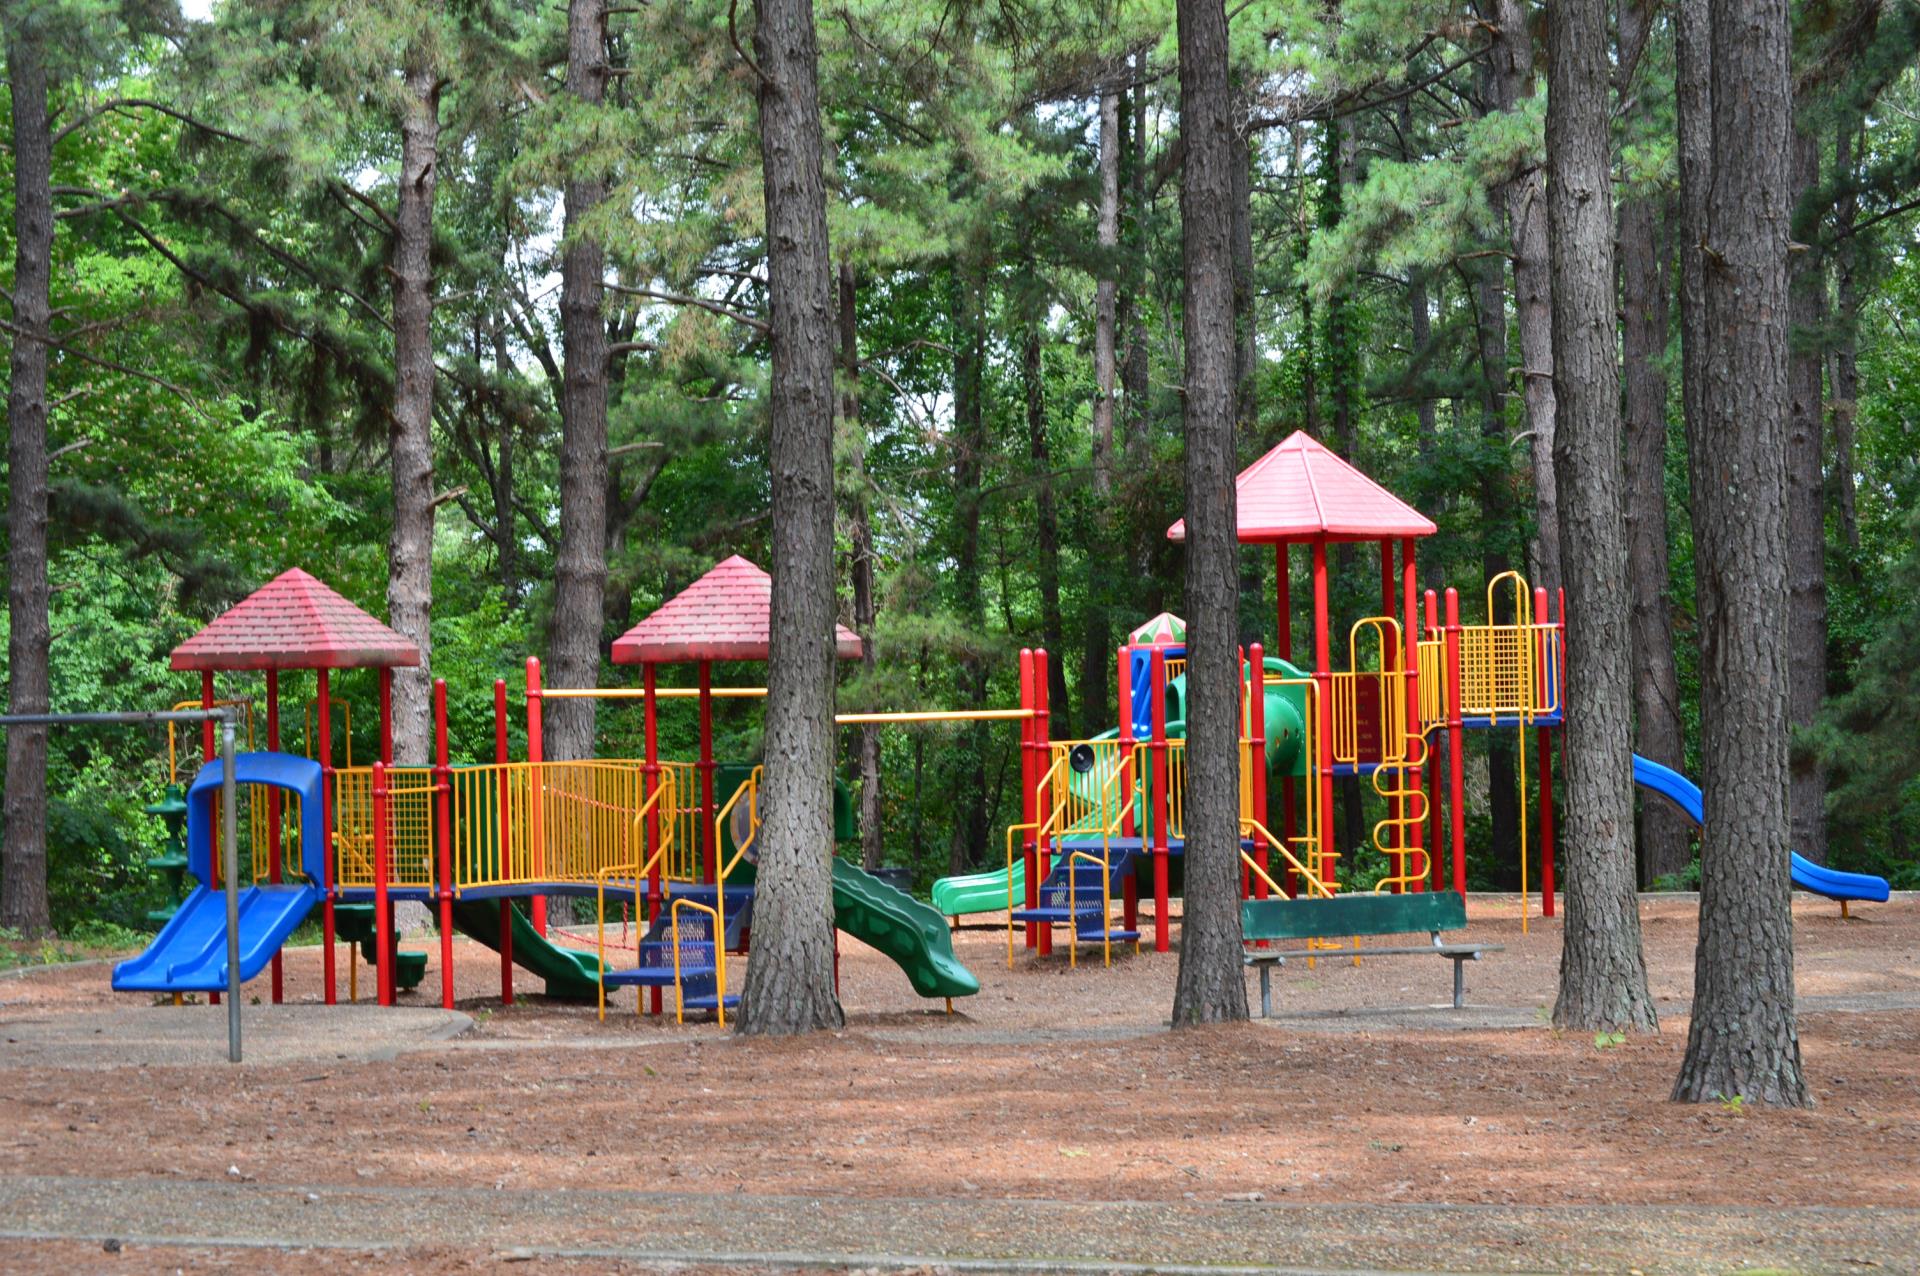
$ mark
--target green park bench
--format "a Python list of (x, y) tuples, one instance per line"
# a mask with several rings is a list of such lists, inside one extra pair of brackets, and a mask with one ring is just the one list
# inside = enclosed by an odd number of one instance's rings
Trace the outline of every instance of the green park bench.
[[(1369, 957), (1430, 954), (1449, 959), (1454, 963), (1453, 1007), (1462, 1008), (1464, 991), (1463, 962), (1479, 960), (1483, 953), (1504, 951), (1504, 944), (1443, 943), (1442, 932), (1464, 928), (1466, 921), (1464, 898), (1455, 891), (1396, 894), (1362, 893), (1310, 899), (1247, 899), (1242, 904), (1243, 940), (1248, 943), (1290, 939), (1326, 939), (1428, 932), (1430, 944), (1356, 949), (1351, 955)], [(1274, 966), (1283, 965), (1290, 956), (1329, 956), (1325, 951), (1304, 953), (1265, 949), (1244, 953), (1244, 965), (1259, 968), (1262, 1018), (1271, 1014), (1270, 973)]]

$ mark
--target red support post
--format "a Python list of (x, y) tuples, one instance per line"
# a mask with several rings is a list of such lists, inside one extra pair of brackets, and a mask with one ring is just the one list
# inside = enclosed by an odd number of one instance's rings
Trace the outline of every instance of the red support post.
[[(657, 727), (657, 665), (650, 661), (642, 665), (643, 698), (644, 776), (646, 797), (651, 797), (659, 783)], [(646, 922), (650, 926), (661, 913), (664, 897), (661, 865), (655, 862), (648, 873)], [(655, 807), (649, 810), (644, 849), (645, 856), (650, 859), (661, 843), (659, 810)], [(662, 990), (655, 986), (651, 990), (650, 1013), (657, 1016), (662, 1013)], [(637, 938), (644, 936), (644, 930), (638, 930)]]
[[(1037, 736), (1039, 747), (1037, 758), (1043, 776), (1047, 774), (1051, 765), (1050, 734), (1050, 683), (1049, 656), (1045, 648), (1035, 648), (1033, 662), (1034, 692), (1037, 710)], [(1042, 828), (1036, 847), (1037, 876), (1030, 872), (1027, 887), (1038, 905), (1040, 881), (1052, 870), (1052, 848), (1048, 837)], [(1038, 952), (1043, 956), (1050, 955), (1052, 948), (1052, 926), (1039, 927)], [(1049, 787), (1046, 806), (1041, 810), (1040, 818), (1044, 821), (1056, 799)]]
[[(499, 899), (499, 950), (502, 1005), (513, 1005), (512, 904), (509, 897)], [(495, 731), (495, 763), (503, 767), (509, 762), (509, 737), (506, 682), (498, 678), (494, 685)], [(506, 774), (502, 772), (497, 776), (499, 829), (498, 848), (500, 874), (503, 878), (510, 855), (510, 787)]]
[[(1437, 891), (1445, 889), (1445, 865), (1443, 828), (1442, 771), (1429, 757), (1430, 764), (1427, 770), (1428, 818), (1427, 846), (1432, 847), (1430, 879), (1430, 889)], [(1424, 616), (1426, 637), (1430, 640), (1440, 634), (1437, 594), (1433, 589), (1424, 591)], [(1444, 695), (1447, 676), (1444, 655), (1438, 671), (1442, 682), (1441, 690)], [(1443, 703), (1440, 721), (1434, 725), (1441, 728), (1445, 727), (1445, 711)], [(1440, 737), (1436, 731), (1430, 738), (1437, 743)]]
[[(278, 788), (267, 790), (269, 830), (269, 878), (275, 884), (283, 882), (282, 794)], [(266, 673), (266, 748), (272, 753), (280, 750), (278, 670), (268, 669)], [(281, 1004), (283, 1000), (283, 963), (281, 951), (276, 950), (271, 961), (271, 1004)]]
[(1450, 829), (1453, 888), (1464, 897), (1466, 886), (1463, 756), (1463, 734), (1460, 692), (1461, 666), (1461, 631), (1457, 590), (1450, 587), (1445, 591), (1445, 664), (1447, 671), (1447, 715), (1449, 766), (1448, 804), (1450, 815)]
[(335, 909), (337, 893), (336, 851), (333, 844), (334, 824), (333, 802), (334, 774), (331, 764), (330, 693), (329, 671), (323, 668), (316, 671), (317, 752), (322, 771), (322, 826), (326, 839), (322, 857), (323, 870), (322, 953), (325, 1004), (336, 1004), (336, 922)]
[[(1404, 618), (1403, 633), (1407, 728), (1412, 738), (1409, 743), (1409, 757), (1414, 756), (1415, 748), (1424, 748), (1425, 734), (1420, 712), (1418, 645), (1419, 641), (1419, 605), (1416, 563), (1416, 542), (1410, 537), (1401, 541), (1401, 574)], [(1423, 822), (1413, 821), (1404, 826), (1404, 845), (1416, 853), (1423, 848)], [(1423, 769), (1415, 765), (1407, 774), (1406, 789), (1412, 794), (1423, 790)], [(1414, 892), (1424, 891), (1427, 873), (1413, 883)]]
[(710, 883), (717, 881), (719, 867), (713, 822), (717, 809), (715, 805), (712, 707), (711, 686), (711, 662), (701, 661), (698, 667), (699, 713), (699, 766), (701, 789), (700, 843), (703, 849), (703, 878)]
[[(1542, 726), (1536, 730), (1539, 764), (1538, 770), (1539, 782), (1541, 890), (1543, 917), (1553, 917), (1556, 911), (1554, 865), (1555, 841), (1555, 812), (1553, 788), (1553, 762), (1551, 732)], [(1558, 633), (1550, 628), (1535, 630), (1542, 635), (1539, 645), (1538, 675), (1544, 688), (1552, 674), (1555, 652), (1549, 650), (1558, 644)], [(1543, 626), (1548, 625), (1547, 592), (1544, 587), (1536, 587), (1534, 601), (1535, 624)]]
[(379, 1006), (393, 1005), (393, 944), (390, 939), (391, 907), (388, 886), (390, 864), (387, 771), (384, 763), (376, 763), (372, 769), (372, 804), (375, 908), (374, 931), (376, 953), (377, 999)]
[[(1256, 642), (1248, 647), (1250, 737), (1248, 762), (1251, 767), (1251, 803), (1255, 817), (1264, 828), (1268, 819), (1267, 799), (1266, 750), (1267, 733), (1264, 686), (1264, 647)], [(1269, 847), (1264, 832), (1254, 829), (1254, 860), (1263, 873), (1270, 873)], [(1263, 877), (1252, 882), (1252, 894), (1259, 899), (1268, 899), (1270, 892)]]
[(1165, 953), (1170, 947), (1168, 838), (1169, 800), (1169, 774), (1165, 706), (1165, 656), (1163, 647), (1156, 645), (1152, 650), (1150, 663), (1152, 779), (1151, 827), (1153, 842), (1152, 857), (1156, 915), (1155, 920), (1155, 951)]
[(1335, 874), (1332, 840), (1332, 812), (1333, 794), (1331, 684), (1327, 547), (1324, 540), (1316, 540), (1312, 548), (1314, 607), (1315, 676), (1317, 689), (1318, 827), (1313, 833), (1322, 852), (1322, 881), (1331, 887)]
[[(1134, 773), (1135, 733), (1132, 704), (1132, 663), (1130, 646), (1123, 644), (1117, 649), (1118, 737), (1116, 760), (1121, 770), (1120, 799), (1122, 804), (1120, 830), (1123, 838), (1135, 837), (1137, 824), (1134, 813)], [(1123, 878), (1123, 928), (1137, 930), (1139, 891), (1137, 871), (1128, 871)]]
[[(1288, 542), (1275, 542), (1277, 619), (1275, 656), (1290, 663), (1293, 659), (1291, 623), (1290, 578), (1290, 555)], [(1282, 778), (1281, 803), (1282, 807), (1280, 836), (1291, 850), (1296, 831), (1296, 785), (1291, 775)], [(1297, 872), (1289, 862), (1284, 883), (1290, 898), (1298, 896)]]
[(437, 889), (441, 958), (442, 1000), (443, 1008), (452, 1009), (454, 1005), (454, 973), (452, 899), (451, 776), (447, 721), (446, 684), (444, 679), (435, 679), (433, 686), (433, 706), (435, 730), (435, 764), (434, 785), (436, 802), (437, 846)]
[[(1032, 649), (1022, 648), (1019, 654), (1019, 690), (1021, 707), (1034, 715), (1022, 720), (1021, 757), (1021, 819), (1024, 826), (1021, 844), (1022, 865), (1025, 888), (1020, 906), (1030, 908), (1037, 906), (1036, 847), (1036, 826), (1039, 819), (1036, 789), (1039, 779), (1037, 759), (1038, 742), (1038, 708), (1034, 693), (1033, 654)], [(1036, 923), (1026, 923), (1024, 937), (1025, 947), (1030, 950), (1037, 948), (1038, 936)]]
[[(1382, 634), (1380, 693), (1382, 725), (1380, 762), (1384, 764), (1394, 749), (1405, 749), (1404, 740), (1397, 742), (1389, 738), (1386, 726), (1389, 721), (1388, 674), (1398, 669), (1402, 653), (1389, 647)], [(1394, 875), (1404, 874), (1406, 835), (1404, 820), (1404, 798), (1388, 798), (1387, 803), (1389, 814), (1394, 823), (1390, 826), (1392, 846), (1380, 848), (1395, 861)], [(1396, 577), (1394, 567), (1394, 545), (1392, 539), (1380, 540), (1382, 604), (1380, 615), (1391, 619), (1395, 613)], [(1404, 886), (1396, 881), (1391, 890), (1396, 894), (1402, 893)]]
[[(532, 874), (538, 881), (545, 873), (544, 853), (545, 844), (543, 776), (540, 765), (543, 761), (543, 707), (541, 666), (538, 657), (528, 657), (526, 664), (527, 696), (527, 760), (532, 766), (528, 784), (530, 849)], [(546, 898), (537, 894), (530, 900), (531, 921), (536, 934), (547, 935)]]

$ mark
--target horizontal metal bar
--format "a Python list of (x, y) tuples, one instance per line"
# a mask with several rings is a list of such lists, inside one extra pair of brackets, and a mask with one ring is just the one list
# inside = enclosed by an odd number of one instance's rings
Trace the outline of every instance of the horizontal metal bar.
[(842, 725), (873, 724), (896, 724), (977, 721), (1021, 720), (1038, 717), (1037, 711), (1029, 709), (991, 709), (985, 710), (884, 712), (837, 714), (835, 722)]
[(42, 714), (0, 714), (0, 726), (130, 724), (173, 722), (239, 721), (240, 713), (235, 709), (220, 708), (209, 710), (193, 710)]

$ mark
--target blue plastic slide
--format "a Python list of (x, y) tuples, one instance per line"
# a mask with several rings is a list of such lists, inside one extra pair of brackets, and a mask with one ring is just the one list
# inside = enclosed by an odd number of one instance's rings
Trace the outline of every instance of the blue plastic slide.
[[(224, 991), (230, 986), (226, 961), (226, 917), (224, 891), (211, 889), (214, 802), (222, 787), (222, 763), (215, 761), (204, 765), (188, 790), (187, 849), (188, 871), (200, 882), (144, 953), (115, 965), (111, 984), (116, 990), (165, 992)], [(240, 981), (255, 978), (322, 897), (324, 829), (320, 766), (309, 760), (279, 753), (241, 753), (235, 759), (235, 782), (281, 789), (299, 797), (301, 817), (300, 848), (302, 867), (309, 881), (254, 885), (239, 892)]]
[[(1794, 887), (1840, 901), (1885, 902), (1889, 897), (1889, 886), (1885, 879), (1872, 875), (1840, 872), (1817, 865), (1793, 852), (1791, 860), (1791, 874)], [(1633, 758), (1633, 776), (1635, 783), (1671, 800), (1697, 824), (1705, 823), (1701, 790), (1692, 782), (1674, 770), (1636, 754)]]

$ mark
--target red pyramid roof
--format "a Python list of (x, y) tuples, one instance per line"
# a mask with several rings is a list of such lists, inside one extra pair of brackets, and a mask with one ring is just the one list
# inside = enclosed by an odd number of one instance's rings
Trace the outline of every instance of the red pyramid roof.
[[(715, 660), (766, 660), (770, 645), (771, 576), (746, 558), (736, 555), (722, 561), (615, 641), (611, 649), (614, 663), (683, 662)], [(862, 653), (861, 639), (845, 627), (836, 625), (836, 654), (843, 659), (857, 659)]]
[(288, 570), (248, 596), (173, 651), (170, 666), (176, 670), (246, 670), (418, 666), (421, 652), (413, 642), (366, 613), (310, 574), (297, 568)]
[[(1240, 542), (1271, 542), (1291, 540), (1363, 540), (1428, 536), (1438, 531), (1433, 522), (1302, 431), (1294, 433), (1244, 470), (1236, 480), (1238, 533)], [(1185, 541), (1184, 518), (1168, 529), (1169, 540)]]

